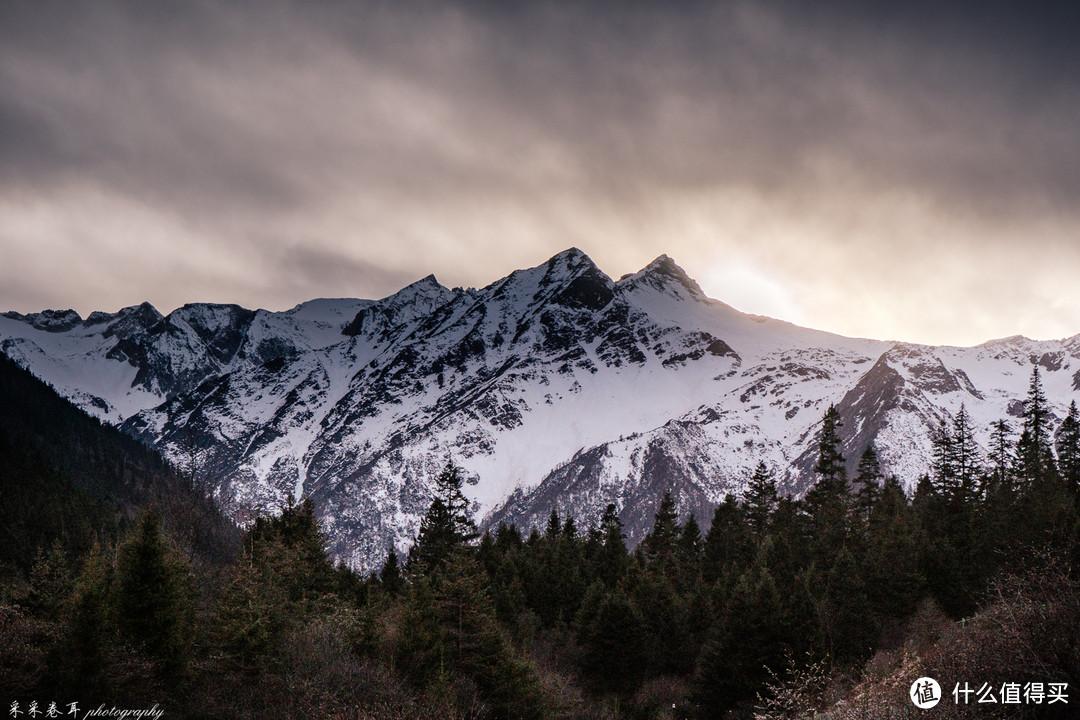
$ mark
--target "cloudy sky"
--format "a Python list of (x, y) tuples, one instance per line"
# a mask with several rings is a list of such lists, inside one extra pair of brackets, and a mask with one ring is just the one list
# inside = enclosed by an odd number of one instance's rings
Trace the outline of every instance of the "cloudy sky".
[(613, 277), (637, 270), (662, 252), (671, 256), (712, 295), (744, 310), (846, 334), (937, 343), (971, 344), (1014, 333), (1049, 339), (1080, 334), (1080, 25), (1076, 16), (1014, 3), (943, 3), (689, 2), (339, 2), (165, 3), (8, 0), (0, 4), (0, 309), (111, 309), (148, 300), (165, 312), (192, 300), (281, 309), (318, 296), (381, 297), (433, 271), (446, 285), (479, 286), (577, 245)]

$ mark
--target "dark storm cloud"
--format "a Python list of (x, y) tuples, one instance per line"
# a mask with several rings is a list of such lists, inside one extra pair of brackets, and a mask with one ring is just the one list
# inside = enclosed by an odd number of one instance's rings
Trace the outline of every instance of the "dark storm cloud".
[(418, 278), (407, 272), (393, 272), (359, 259), (344, 257), (339, 249), (329, 250), (305, 247), (287, 247), (279, 251), (280, 258), (273, 265), (282, 269), (277, 280), (278, 287), (297, 289), (305, 292), (314, 287), (323, 288), (323, 296), (346, 296), (359, 285), (370, 289), (373, 298), (380, 298), (394, 293)]
[[(997, 3), (613, 3), (411, 3), (277, 2), (242, 4), (105, 2), (73, 8), (69, 3), (11, 2), (0, 9), (0, 241), (17, 255), (9, 275), (48, 271), (30, 246), (87, 254), (89, 266), (115, 273), (116, 282), (91, 284), (74, 271), (57, 273), (75, 305), (128, 304), (154, 292), (156, 305), (182, 304), (194, 290), (239, 302), (283, 307), (318, 294), (378, 295), (434, 270), (450, 284), (482, 283), (576, 243), (617, 275), (667, 251), (698, 275), (719, 258), (772, 278), (793, 297), (756, 310), (777, 312), (797, 299), (804, 321), (867, 334), (918, 333), (928, 279), (925, 260), (964, 265), (938, 319), (926, 336), (948, 337), (950, 323), (964, 322), (963, 294), (988, 292), (1025, 243), (1021, 267), (1044, 249), (1061, 259), (1016, 301), (1036, 315), (1065, 281), (1059, 267), (1076, 267), (1080, 157), (1076, 14)], [(0, 269), (0, 304), (30, 311), (41, 297), (16, 294)], [(863, 296), (868, 327), (841, 321), (852, 294)], [(179, 285), (154, 272), (165, 257), (181, 266)], [(1080, 330), (1080, 312), (1063, 311), (1058, 323)], [(903, 306), (911, 318), (891, 324), (889, 307)], [(999, 318), (1016, 332), (1024, 317)]]
[[(17, 35), (6, 49), (2, 119), (20, 171), (81, 171), (124, 188), (202, 202), (223, 196), (229, 203), (300, 203), (343, 169), (333, 156), (344, 148), (356, 177), (423, 193), (538, 182), (533, 176), (515, 177), (514, 163), (545, 145), (573, 160), (575, 178), (614, 192), (628, 175), (643, 184), (794, 183), (806, 181), (816, 152), (857, 160), (861, 172), (880, 182), (929, 183), (939, 189), (995, 198), (1021, 181), (1031, 191), (1074, 192), (1077, 166), (1059, 153), (1077, 97), (1067, 81), (1076, 59), (1059, 48), (1062, 23), (1047, 21), (1015, 37), (1006, 29), (1031, 17), (939, 15), (913, 7), (910, 16), (893, 16), (860, 2), (844, 12), (768, 4), (687, 5), (689, 12), (646, 4), (521, 4), (503, 11), (493, 5), (269, 4), (160, 10), (156, 3), (96, 6), (79, 20), (37, 15), (4, 24)], [(415, 137), (416, 128), (397, 125), (403, 110), (432, 114), (450, 137)], [(488, 157), (454, 153), (454, 132), (465, 133), (465, 144), (487, 144)]]

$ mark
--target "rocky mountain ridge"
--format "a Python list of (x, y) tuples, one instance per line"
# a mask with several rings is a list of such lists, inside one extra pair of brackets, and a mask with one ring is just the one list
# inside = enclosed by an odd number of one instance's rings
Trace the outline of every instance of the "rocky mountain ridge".
[(1016, 415), (1034, 365), (1042, 368), (1045, 391), (1059, 419), (1080, 388), (1080, 337), (1051, 342), (1010, 337), (970, 348), (938, 347), (847, 338), (741, 312), (708, 297), (671, 259), (663, 255), (641, 271), (613, 281), (581, 251), (573, 249), (479, 289), (446, 289), (431, 275), (382, 300), (319, 299), (280, 313), (228, 305), (190, 304), (164, 316), (148, 304), (82, 318), (72, 311), (0, 315), (0, 350), (47, 381), (75, 404), (163, 450), (176, 464), (211, 481), (223, 506), (238, 520), (277, 506), (290, 494), (314, 498), (335, 555), (360, 569), (378, 565), (390, 544), (407, 547), (429, 502), (431, 481), (448, 458), (463, 466), (476, 511), (488, 523), (543, 524), (552, 508), (588, 527), (608, 502), (617, 503), (631, 539), (641, 538), (664, 491), (670, 490), (684, 510), (707, 522), (711, 508), (728, 492), (738, 493), (759, 459), (774, 467), (787, 491), (801, 494), (811, 482), (815, 437), (824, 409), (836, 403), (844, 421), (845, 453), (853, 459), (873, 440), (885, 469), (910, 486), (930, 462), (929, 430), (964, 403), (985, 448), (993, 421)]

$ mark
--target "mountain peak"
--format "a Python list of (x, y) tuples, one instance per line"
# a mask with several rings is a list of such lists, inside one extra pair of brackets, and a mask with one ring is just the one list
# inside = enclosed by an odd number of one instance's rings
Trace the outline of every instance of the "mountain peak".
[(590, 257), (578, 248), (572, 247), (553, 256), (546, 262), (547, 275), (576, 275), (584, 271), (600, 271)]
[(164, 317), (149, 301), (145, 301), (138, 305), (134, 305), (123, 308), (116, 315), (127, 317), (133, 316), (147, 320), (150, 320), (155, 322), (160, 320)]
[(441, 285), (432, 273), (425, 277), (408, 285), (397, 292), (359, 310), (356, 316), (342, 331), (343, 335), (352, 336), (368, 332), (380, 332), (418, 319), (429, 314), (454, 298), (457, 293)]
[(663, 254), (655, 259), (639, 272), (623, 276), (617, 284), (629, 290), (647, 287), (678, 296), (687, 295), (696, 299), (705, 300), (707, 297), (695, 280), (689, 277), (684, 270), (667, 255)]
[(153, 305), (148, 302), (122, 308), (116, 314), (92, 313), (86, 320), (85, 325), (93, 325), (105, 322), (109, 323), (105, 336), (119, 335), (124, 336), (146, 330), (162, 321), (164, 317)]
[(559, 260), (578, 260), (583, 259), (591, 261), (587, 254), (575, 246), (573, 246), (556, 254), (549, 261), (549, 263)]
[(434, 274), (430, 274), (408, 285), (395, 293), (380, 300), (379, 304), (398, 306), (415, 302), (419, 299), (426, 298), (433, 299), (440, 304), (448, 299), (452, 291), (439, 283)]

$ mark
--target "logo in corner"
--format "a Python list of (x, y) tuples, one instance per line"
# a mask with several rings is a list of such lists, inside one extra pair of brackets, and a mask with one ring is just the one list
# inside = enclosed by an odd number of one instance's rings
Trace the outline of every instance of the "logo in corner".
[(913, 703), (920, 709), (928, 709), (937, 705), (941, 699), (941, 689), (937, 681), (929, 677), (923, 677), (918, 679), (912, 684), (909, 695)]

